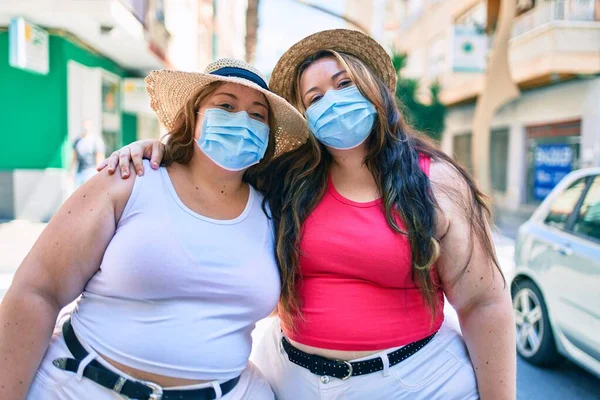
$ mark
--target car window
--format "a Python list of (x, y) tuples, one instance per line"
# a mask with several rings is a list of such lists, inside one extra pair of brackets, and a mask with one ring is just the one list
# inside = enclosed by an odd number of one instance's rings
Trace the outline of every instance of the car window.
[(586, 186), (587, 177), (584, 177), (575, 182), (565, 190), (555, 199), (551, 205), (549, 213), (545, 219), (545, 223), (550, 226), (560, 229), (565, 229), (566, 222), (577, 204)]
[(585, 197), (579, 210), (578, 215), (573, 230), (575, 232), (600, 241), (600, 176), (596, 176), (593, 181)]

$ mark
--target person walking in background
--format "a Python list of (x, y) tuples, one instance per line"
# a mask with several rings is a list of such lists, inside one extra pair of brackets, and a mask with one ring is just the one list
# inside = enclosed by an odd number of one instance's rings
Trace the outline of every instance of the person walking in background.
[(86, 119), (83, 123), (83, 128), (82, 135), (77, 138), (73, 143), (73, 149), (72, 168), (75, 172), (75, 188), (80, 187), (96, 173), (95, 167), (105, 158), (105, 146), (100, 134), (94, 131), (93, 122)]

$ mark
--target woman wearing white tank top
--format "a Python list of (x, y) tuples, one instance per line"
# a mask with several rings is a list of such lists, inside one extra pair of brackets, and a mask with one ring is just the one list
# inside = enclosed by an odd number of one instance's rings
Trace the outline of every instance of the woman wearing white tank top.
[[(308, 133), (303, 117), (291, 105), (269, 91), (265, 81), (253, 67), (237, 60), (219, 60), (209, 66), (204, 74), (154, 70), (146, 80), (152, 106), (162, 124), (169, 130), (170, 138), (161, 168), (130, 181), (101, 172), (73, 194), (61, 207), (21, 265), (0, 307), (0, 399), (117, 399), (126, 397), (140, 399), (273, 399), (269, 385), (248, 360), (254, 323), (275, 309), (280, 290), (280, 281), (274, 254), (273, 233), (261, 197), (246, 181), (273, 157), (301, 145)], [(60, 310), (77, 298), (78, 302), (70, 318), (54, 327)]]

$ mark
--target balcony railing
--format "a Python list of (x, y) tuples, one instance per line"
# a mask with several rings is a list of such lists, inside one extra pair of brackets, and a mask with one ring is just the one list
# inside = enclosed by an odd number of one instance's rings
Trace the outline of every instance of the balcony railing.
[(539, 4), (531, 10), (518, 17), (515, 22), (513, 27), (512, 38), (532, 30), (540, 26), (557, 21), (594, 21), (597, 13), (595, 0), (551, 0)]

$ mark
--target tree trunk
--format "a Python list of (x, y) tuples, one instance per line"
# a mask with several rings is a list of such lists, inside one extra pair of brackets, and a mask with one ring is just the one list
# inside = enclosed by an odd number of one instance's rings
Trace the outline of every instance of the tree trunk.
[(260, 0), (248, 0), (246, 15), (246, 26), (245, 49), (245, 61), (252, 64), (255, 61), (258, 31), (259, 25), (258, 12)]
[(499, 17), (492, 50), (485, 77), (484, 88), (476, 103), (472, 131), (473, 143), (472, 158), (476, 179), (481, 190), (488, 195), (492, 194), (490, 163), (490, 126), (496, 112), (504, 105), (520, 95), (519, 90), (511, 75), (509, 61), (509, 43), (512, 30), (512, 24), (516, 14), (516, 0), (501, 0)]

